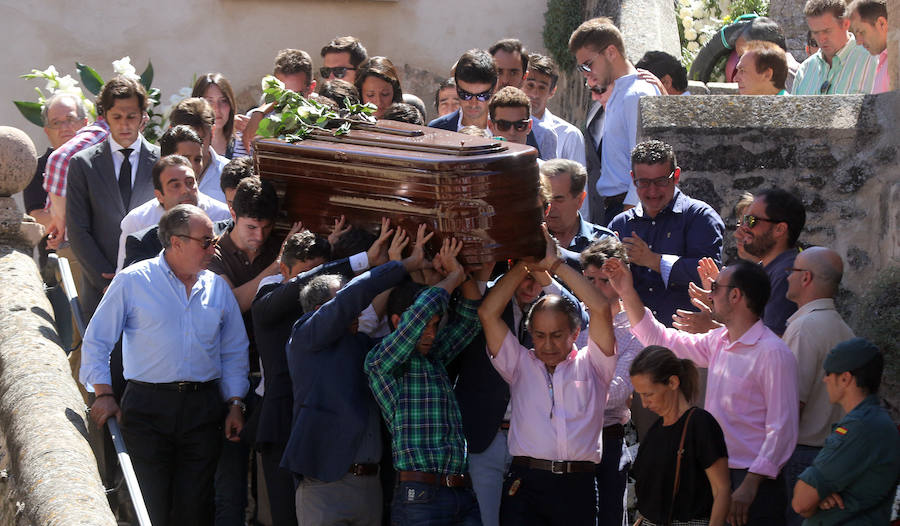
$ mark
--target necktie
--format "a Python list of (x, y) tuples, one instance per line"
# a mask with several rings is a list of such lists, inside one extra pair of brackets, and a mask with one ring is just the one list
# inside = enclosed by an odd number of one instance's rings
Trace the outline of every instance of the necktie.
[(131, 182), (132, 166), (129, 158), (133, 149), (129, 148), (124, 148), (119, 151), (123, 154), (124, 158), (118, 174), (118, 184), (119, 190), (125, 210), (128, 211), (132, 188), (131, 187)]

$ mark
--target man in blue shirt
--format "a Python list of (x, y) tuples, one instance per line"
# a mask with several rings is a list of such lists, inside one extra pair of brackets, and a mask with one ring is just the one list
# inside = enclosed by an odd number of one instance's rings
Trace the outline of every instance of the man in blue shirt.
[(580, 253), (595, 241), (613, 233), (605, 227), (588, 222), (580, 213), (586, 194), (587, 172), (580, 163), (566, 159), (553, 159), (542, 164), (540, 168), (541, 176), (548, 181), (552, 194), (546, 216), (548, 228), (561, 247), (573, 252)]
[[(225, 436), (236, 442), (243, 425), (243, 399), (248, 389), (248, 342), (235, 296), (224, 279), (206, 270), (218, 242), (212, 223), (202, 210), (192, 205), (179, 205), (166, 212), (160, 221), (159, 232), (165, 251), (157, 257), (137, 263), (117, 274), (106, 291), (84, 336), (80, 380), (97, 394), (91, 409), (92, 419), (101, 427), (110, 416), (121, 420), (122, 432), (153, 524), (213, 524), (213, 477), (220, 448), (223, 418)], [(129, 381), (118, 407), (110, 383), (109, 354), (121, 335), (123, 339), (124, 378)]]
[(699, 283), (697, 268), (699, 259), (710, 256), (719, 266), (721, 261), (724, 226), (722, 219), (710, 205), (685, 195), (677, 187), (681, 172), (671, 145), (651, 139), (637, 145), (631, 154), (632, 177), (640, 202), (636, 207), (619, 214), (609, 224), (610, 229), (617, 233), (626, 246), (633, 272), (635, 289), (656, 318), (668, 326), (672, 326), (672, 316), (677, 309), (693, 310), (688, 293), (688, 284), (693, 281)]

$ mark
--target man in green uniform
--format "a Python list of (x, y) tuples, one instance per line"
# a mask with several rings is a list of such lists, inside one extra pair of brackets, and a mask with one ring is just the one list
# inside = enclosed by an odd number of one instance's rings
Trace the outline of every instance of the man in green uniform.
[(900, 434), (885, 410), (880, 405), (877, 394), (884, 366), (884, 355), (871, 343), (861, 338), (854, 338), (839, 344), (829, 352), (823, 364), (825, 375), (824, 379), (831, 402), (840, 404), (847, 413), (834, 427), (813, 464), (802, 473), (794, 489), (792, 508), (806, 519), (803, 525), (884, 525), (889, 523), (891, 502), (900, 473)]

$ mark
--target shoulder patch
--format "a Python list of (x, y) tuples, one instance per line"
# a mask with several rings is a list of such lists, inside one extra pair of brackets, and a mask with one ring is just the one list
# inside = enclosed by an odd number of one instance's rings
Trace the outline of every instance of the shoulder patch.
[(837, 426), (834, 430), (835, 433), (842, 435), (846, 435), (848, 431), (845, 427), (841, 426)]

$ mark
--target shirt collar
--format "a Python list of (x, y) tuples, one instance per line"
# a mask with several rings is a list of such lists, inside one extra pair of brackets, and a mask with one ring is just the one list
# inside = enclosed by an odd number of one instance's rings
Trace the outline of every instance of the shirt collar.
[[(727, 345), (725, 348), (729, 350), (738, 344), (748, 347), (755, 346), (765, 334), (766, 328), (761, 318), (756, 323), (736, 340)], [(722, 332), (722, 337), (728, 341), (727, 338), (728, 330)]]
[[(673, 213), (682, 213), (686, 205), (687, 198), (676, 185), (672, 200), (659, 212), (656, 217), (659, 217), (659, 215), (669, 211)], [(644, 211), (640, 201), (634, 209), (636, 217), (644, 217)]]
[[(131, 148), (132, 150), (131, 154), (133, 154), (140, 151), (141, 140), (141, 136), (138, 135), (137, 139), (130, 145), (126, 148)], [(117, 152), (121, 150), (126, 147), (121, 145), (115, 140), (110, 133), (109, 139), (112, 150)]]
[(829, 310), (836, 310), (834, 300), (831, 298), (821, 298), (809, 302), (798, 308), (798, 310), (788, 318), (787, 323), (789, 323), (798, 318), (806, 315), (814, 311)]
[(878, 65), (886, 64), (887, 60), (887, 56), (888, 48), (886, 47), (878, 56)]
[[(849, 34), (848, 42), (839, 50), (835, 54), (832, 60), (832, 67), (841, 65), (846, 61), (847, 57), (857, 45), (853, 35)], [(814, 56), (823, 64), (827, 66), (827, 62), (825, 60), (820, 48)]]

